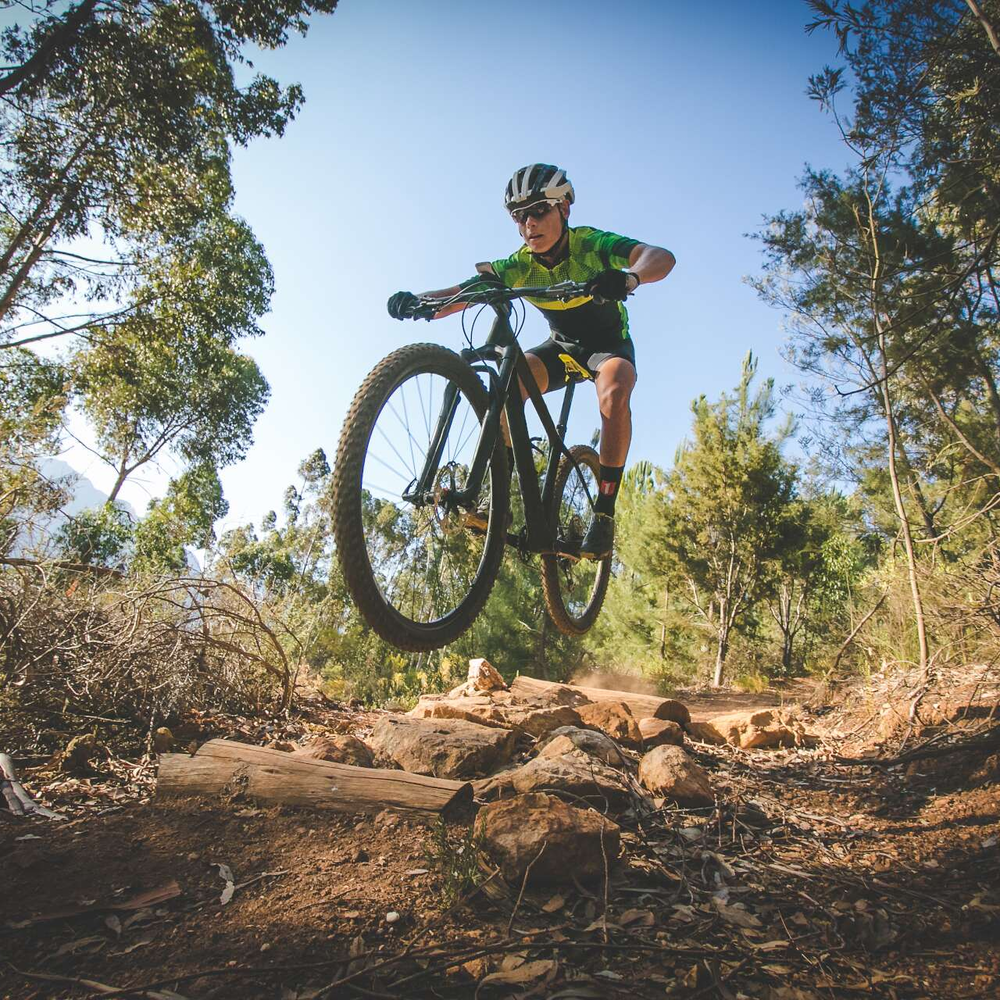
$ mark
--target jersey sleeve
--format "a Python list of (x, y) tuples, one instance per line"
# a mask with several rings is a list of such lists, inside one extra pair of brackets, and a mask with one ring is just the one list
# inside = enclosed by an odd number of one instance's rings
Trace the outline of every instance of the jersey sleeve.
[(591, 229), (583, 237), (589, 249), (597, 253), (603, 261), (607, 261), (607, 266), (619, 269), (627, 268), (629, 264), (629, 256), (631, 252), (641, 241), (606, 231)]

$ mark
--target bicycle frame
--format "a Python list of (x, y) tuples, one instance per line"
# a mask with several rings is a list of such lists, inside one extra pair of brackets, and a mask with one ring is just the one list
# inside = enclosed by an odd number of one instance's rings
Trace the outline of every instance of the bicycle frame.
[[(554, 423), (511, 327), (506, 304), (491, 304), (496, 314), (484, 347), (460, 352), (465, 360), (481, 362), (472, 366), (475, 371), (486, 373), (491, 385), (489, 410), (483, 422), (464, 490), (452, 499), (460, 506), (471, 511), (478, 500), (490, 460), (499, 441), (502, 411), (506, 415), (525, 514), (524, 549), (533, 553), (577, 555), (573, 552), (560, 553), (556, 548), (556, 520), (552, 505), (556, 473), (560, 458), (569, 454), (564, 442), (575, 386), (572, 381), (567, 384), (558, 422)], [(434, 485), (443, 451), (458, 404), (458, 388), (450, 384), (446, 389), (425, 464), (418, 477), (403, 495), (404, 499), (419, 505), (433, 500)], [(548, 438), (550, 445), (543, 484), (540, 489), (527, 427), (524, 403), (516, 375), (523, 382)], [(487, 360), (499, 361), (498, 372), (485, 364)]]

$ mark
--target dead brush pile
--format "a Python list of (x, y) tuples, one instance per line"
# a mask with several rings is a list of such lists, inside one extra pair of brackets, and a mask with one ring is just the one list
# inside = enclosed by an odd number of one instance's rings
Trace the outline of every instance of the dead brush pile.
[(109, 715), (150, 728), (193, 707), (253, 714), (289, 706), (293, 684), (292, 669), (297, 645), (295, 637), (240, 587), (216, 580), (186, 577), (154, 580), (115, 575), (104, 576), (95, 582), (90, 576), (61, 569), (54, 563), (0, 569), (0, 695), (7, 704), (5, 713), (37, 718), (56, 713), (97, 717)]

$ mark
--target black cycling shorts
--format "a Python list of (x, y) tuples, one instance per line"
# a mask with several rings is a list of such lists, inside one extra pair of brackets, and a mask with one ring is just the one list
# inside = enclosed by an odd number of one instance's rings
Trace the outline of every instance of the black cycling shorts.
[(635, 367), (635, 352), (631, 338), (622, 340), (606, 350), (596, 351), (591, 347), (568, 341), (561, 341), (550, 338), (541, 344), (526, 350), (524, 354), (532, 354), (542, 359), (548, 374), (550, 392), (571, 381), (576, 382), (594, 379), (601, 365), (610, 358), (622, 358), (628, 361)]

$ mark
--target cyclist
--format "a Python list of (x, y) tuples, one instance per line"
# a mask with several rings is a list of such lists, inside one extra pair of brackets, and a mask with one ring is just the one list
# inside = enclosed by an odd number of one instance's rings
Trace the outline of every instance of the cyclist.
[[(604, 559), (613, 548), (615, 503), (631, 439), (630, 397), (636, 381), (635, 357), (624, 300), (640, 285), (664, 279), (676, 262), (669, 250), (589, 227), (569, 227), (568, 220), (576, 193), (564, 170), (549, 164), (534, 163), (516, 170), (507, 185), (503, 201), (525, 243), (508, 258), (476, 264), (477, 275), (451, 288), (424, 293), (433, 297), (448, 297), (483, 280), (498, 281), (507, 287), (541, 286), (566, 281), (586, 283), (588, 294), (567, 302), (531, 301), (541, 310), (551, 328), (548, 340), (524, 353), (541, 392), (561, 387), (570, 380), (594, 380), (602, 419), (600, 442), (600, 483), (593, 516), (579, 551), (584, 558)], [(400, 291), (389, 298), (388, 310), (393, 319), (412, 317), (419, 304), (416, 294)], [(432, 318), (442, 318), (465, 307), (460, 302), (441, 309)]]

